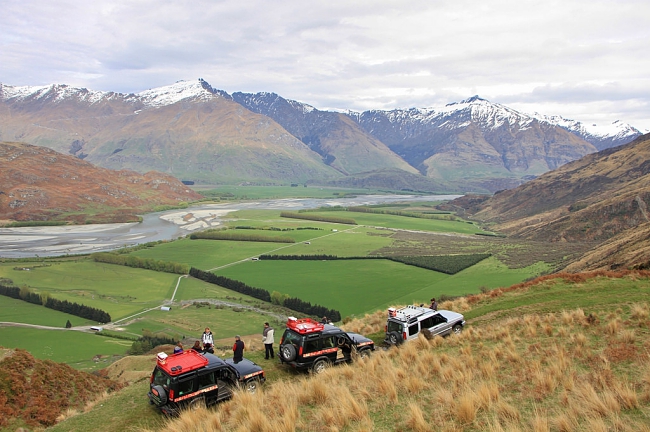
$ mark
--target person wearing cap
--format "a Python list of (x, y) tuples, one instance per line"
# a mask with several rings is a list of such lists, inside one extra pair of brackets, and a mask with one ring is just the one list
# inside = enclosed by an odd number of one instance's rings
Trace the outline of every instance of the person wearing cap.
[(233, 360), (236, 364), (237, 363), (243, 360), (243, 353), (245, 346), (239, 335), (235, 335), (235, 342), (233, 346)]

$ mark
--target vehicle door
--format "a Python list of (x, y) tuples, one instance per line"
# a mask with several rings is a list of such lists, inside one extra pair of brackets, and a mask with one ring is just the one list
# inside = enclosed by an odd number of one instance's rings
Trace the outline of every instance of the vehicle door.
[(228, 367), (223, 367), (214, 372), (217, 380), (218, 390), (217, 400), (222, 400), (229, 399), (232, 395), (234, 391), (238, 384), (238, 377), (236, 372)]
[(417, 338), (420, 331), (420, 323), (417, 321), (408, 324), (407, 333), (407, 340), (411, 340)]
[(187, 401), (192, 398), (191, 394), (197, 391), (196, 373), (192, 373), (186, 376), (179, 377), (178, 381), (175, 386), (177, 390), (174, 395), (176, 400), (183, 401)]
[(198, 391), (202, 393), (205, 398), (206, 406), (212, 405), (216, 402), (218, 394), (218, 387), (216, 374), (214, 370), (209, 371), (203, 371), (198, 373)]
[(310, 334), (305, 336), (303, 344), (302, 355), (303, 359), (308, 362), (314, 361), (314, 360), (322, 355), (321, 348), (321, 341), (320, 334)]
[(434, 335), (444, 335), (448, 334), (451, 330), (450, 326), (445, 317), (438, 313), (430, 317), (432, 326), (429, 328), (433, 336)]

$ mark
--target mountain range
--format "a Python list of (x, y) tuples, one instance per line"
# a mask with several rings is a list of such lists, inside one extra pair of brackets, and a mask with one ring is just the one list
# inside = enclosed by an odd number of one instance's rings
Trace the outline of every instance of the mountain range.
[(22, 87), (0, 84), (0, 141), (19, 141), (46, 147), (84, 159), (104, 168), (164, 172), (177, 178), (207, 184), (245, 182), (281, 184), (301, 182), (315, 184), (440, 192), (494, 192), (515, 187), (546, 172), (599, 150), (624, 144), (641, 135), (640, 131), (620, 121), (606, 127), (588, 125), (554, 116), (528, 115), (476, 96), (438, 108), (353, 112), (326, 111), (270, 93), (227, 93), (199, 80), (184, 81), (134, 94), (95, 91), (58, 84), (40, 87)]

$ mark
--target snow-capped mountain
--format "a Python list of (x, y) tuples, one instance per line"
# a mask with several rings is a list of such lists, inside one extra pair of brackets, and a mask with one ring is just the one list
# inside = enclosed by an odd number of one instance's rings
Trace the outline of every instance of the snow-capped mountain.
[(411, 183), (418, 176), (430, 185), (444, 185), (446, 191), (494, 191), (512, 187), (540, 174), (605, 147), (625, 143), (641, 133), (637, 130), (618, 121), (612, 128), (600, 130), (560, 118), (525, 114), (477, 96), (438, 108), (377, 110), (360, 113), (322, 111), (312, 106), (271, 93), (228, 93), (214, 88), (203, 79), (183, 81), (133, 94), (97, 91), (56, 84), (38, 87), (18, 87), (0, 83), (0, 140), (18, 141), (47, 146), (109, 168), (127, 168), (142, 172), (153, 169), (198, 182), (233, 181), (297, 181), (337, 179), (338, 186), (344, 178), (378, 179), (384, 174), (368, 176), (369, 172), (385, 173), (393, 179), (382, 185)]
[(578, 121), (566, 119), (560, 116), (546, 116), (535, 112), (534, 116), (541, 121), (545, 121), (551, 124), (558, 126), (575, 134), (594, 145), (599, 150), (603, 150), (607, 148), (615, 147), (629, 142), (643, 134), (639, 130), (628, 124), (618, 120), (608, 125), (586, 124)]

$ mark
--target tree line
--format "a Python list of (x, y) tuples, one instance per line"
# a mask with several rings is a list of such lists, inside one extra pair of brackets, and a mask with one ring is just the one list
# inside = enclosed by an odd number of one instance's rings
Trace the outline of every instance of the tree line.
[(184, 275), (188, 273), (190, 265), (173, 262), (138, 257), (131, 255), (119, 255), (114, 253), (104, 252), (91, 254), (91, 258), (96, 262), (100, 262), (120, 265), (157, 271)]
[(191, 234), (189, 238), (193, 240), (197, 239), (218, 240), (243, 241), (266, 242), (285, 243), (295, 243), (295, 239), (289, 237), (279, 236), (269, 236), (258, 234), (228, 233), (221, 230), (215, 231), (204, 231)]
[(351, 260), (370, 259), (384, 259), (388, 260), (448, 274), (455, 274), (478, 263), (479, 262), (491, 256), (491, 254), (474, 254), (452, 255), (418, 256), (348, 256), (342, 257), (335, 255), (318, 254), (310, 255), (259, 255), (260, 260)]
[[(271, 295), (268, 290), (249, 286), (245, 283), (212, 273), (203, 271), (192, 267), (189, 274), (193, 277), (250, 296), (266, 302), (272, 302)], [(297, 298), (290, 297), (282, 299), (282, 306), (307, 315), (320, 317), (326, 316), (333, 321), (340, 321), (341, 317), (340, 312), (334, 309), (330, 309), (319, 305), (314, 305)]]
[(281, 212), (280, 216), (282, 217), (298, 219), (318, 221), (323, 222), (327, 222), (345, 224), (356, 225), (356, 220), (349, 218), (337, 217), (333, 216), (313, 215), (301, 213), (291, 212)]
[(16, 287), (0, 285), (0, 295), (2, 295), (27, 302), (44, 306), (48, 308), (66, 313), (100, 323), (107, 323), (111, 321), (110, 315), (106, 312), (102, 310), (66, 300), (58, 300), (51, 297), (37, 294), (25, 287), (20, 288)]

